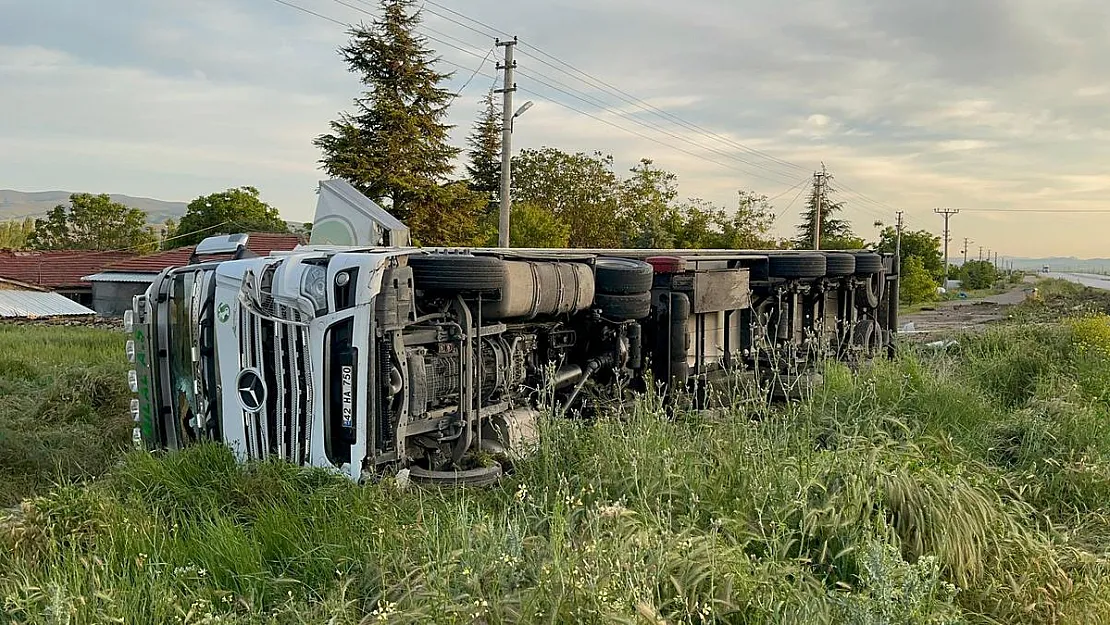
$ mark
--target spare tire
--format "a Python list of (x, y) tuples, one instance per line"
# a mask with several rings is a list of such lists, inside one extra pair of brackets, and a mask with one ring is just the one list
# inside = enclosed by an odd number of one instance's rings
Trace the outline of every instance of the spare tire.
[(856, 288), (856, 306), (863, 308), (875, 308), (879, 306), (884, 293), (885, 279), (885, 273), (882, 271), (866, 275), (866, 283)]
[(500, 291), (506, 286), (506, 269), (503, 261), (499, 258), (458, 254), (426, 254), (410, 256), (407, 264), (412, 268), (415, 288), (422, 290), (453, 292), (482, 293)]
[(817, 278), (825, 276), (827, 267), (825, 256), (819, 253), (783, 253), (769, 256), (769, 263), (768, 272), (770, 277), (787, 278)]
[(882, 256), (876, 253), (864, 252), (855, 255), (855, 274), (872, 274), (884, 271), (884, 266)]
[(595, 260), (595, 288), (598, 293), (613, 294), (632, 294), (649, 292), (652, 288), (654, 271), (651, 265), (642, 261), (624, 258), (602, 257)]
[(843, 277), (853, 275), (856, 271), (856, 258), (853, 254), (828, 252), (824, 254), (826, 259), (826, 275), (830, 277)]
[(649, 316), (651, 312), (651, 292), (646, 292), (630, 294), (615, 294), (599, 293), (595, 295), (594, 303), (596, 308), (600, 309), (602, 315), (610, 319), (618, 321), (643, 319)]

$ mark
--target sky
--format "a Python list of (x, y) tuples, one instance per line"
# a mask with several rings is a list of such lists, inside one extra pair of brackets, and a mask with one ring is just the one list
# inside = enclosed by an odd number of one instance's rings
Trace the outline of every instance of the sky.
[[(554, 146), (565, 150), (610, 153), (621, 170), (646, 157), (678, 175), (680, 194), (733, 206), (738, 188), (774, 197), (780, 234), (792, 235), (807, 184), (823, 162), (858, 234), (870, 239), (902, 209), (908, 228), (941, 232), (937, 207), (962, 209), (952, 220), (953, 258), (968, 237), (973, 258), (981, 245), (1004, 256), (1110, 256), (1110, 3), (1102, 0), (608, 0), (438, 0), (425, 4), (423, 32), (453, 75), (446, 86), (461, 93), (450, 109), (454, 143), (461, 146), (484, 93), (494, 83), (493, 32), (445, 9), (520, 38), (516, 101), (536, 103), (514, 126), (514, 149)], [(335, 51), (348, 39), (342, 24), (373, 20), (376, 4), (365, 0), (283, 0), (320, 15), (315, 16), (274, 0), (0, 0), (0, 189), (107, 192), (183, 201), (233, 186), (252, 185), (289, 220), (311, 219), (321, 156), (311, 143), (361, 90)]]

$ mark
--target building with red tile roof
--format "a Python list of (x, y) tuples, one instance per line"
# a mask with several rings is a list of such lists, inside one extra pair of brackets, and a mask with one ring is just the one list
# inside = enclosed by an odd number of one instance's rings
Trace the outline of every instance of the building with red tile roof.
[(0, 278), (6, 278), (60, 293), (84, 305), (91, 303), (92, 293), (92, 283), (84, 277), (103, 269), (111, 264), (127, 260), (135, 256), (135, 253), (112, 251), (100, 252), (84, 250), (0, 250)]
[[(188, 265), (196, 246), (186, 246), (148, 255), (119, 259), (105, 265), (97, 272), (82, 277), (92, 284), (92, 308), (102, 315), (120, 315), (132, 307), (132, 298), (136, 295), (143, 293), (156, 276), (163, 270)], [(247, 248), (254, 255), (265, 256), (273, 252), (289, 251), (304, 243), (303, 237), (295, 234), (271, 233), (248, 233)], [(220, 256), (205, 256), (204, 260), (221, 260)]]

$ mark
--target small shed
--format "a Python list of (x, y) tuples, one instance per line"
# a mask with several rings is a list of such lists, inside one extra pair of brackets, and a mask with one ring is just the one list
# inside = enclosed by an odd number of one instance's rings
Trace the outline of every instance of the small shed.
[[(119, 316), (131, 308), (134, 296), (144, 293), (157, 275), (163, 270), (187, 265), (196, 246), (187, 246), (124, 260), (106, 266), (99, 272), (82, 278), (92, 284), (92, 308), (101, 316)], [(248, 233), (247, 248), (253, 255), (264, 256), (276, 251), (291, 251), (304, 241), (297, 234), (271, 233)]]
[(65, 296), (31, 284), (6, 278), (0, 278), (0, 318), (35, 318), (81, 316), (95, 315), (94, 311)]

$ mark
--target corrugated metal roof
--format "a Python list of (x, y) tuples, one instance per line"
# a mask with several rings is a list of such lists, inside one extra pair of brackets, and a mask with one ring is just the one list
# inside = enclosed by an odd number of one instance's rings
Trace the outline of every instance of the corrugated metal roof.
[(83, 280), (90, 282), (116, 282), (139, 283), (151, 283), (158, 273), (105, 271), (84, 277)]
[(1, 290), (0, 295), (0, 317), (43, 317), (89, 315), (95, 315), (94, 311), (58, 293), (11, 290)]

